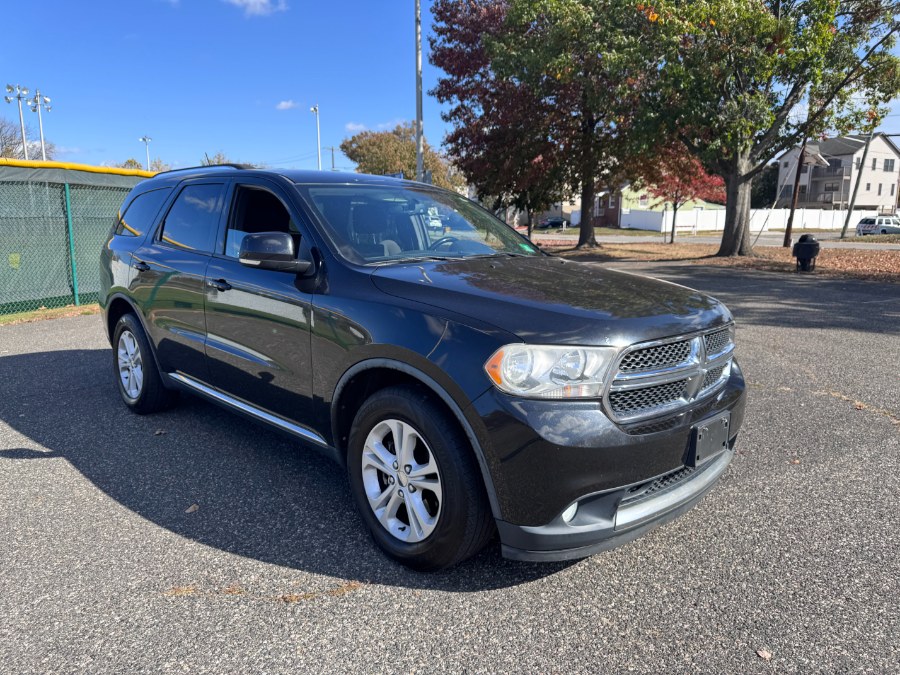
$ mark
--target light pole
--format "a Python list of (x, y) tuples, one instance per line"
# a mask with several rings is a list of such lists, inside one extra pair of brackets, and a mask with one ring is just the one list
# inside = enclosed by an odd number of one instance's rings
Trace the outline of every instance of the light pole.
[(36, 89), (33, 99), (29, 103), (32, 112), (37, 112), (39, 120), (40, 139), (41, 145), (42, 160), (47, 162), (44, 136), (43, 130), (41, 109), (44, 108), (49, 113), (52, 109), (50, 104), (51, 98), (42, 96), (39, 89)]
[(146, 135), (144, 135), (138, 140), (145, 143), (146, 155), (146, 170), (150, 172), (150, 165), (149, 144), (152, 140), (152, 138)]
[(20, 121), (23, 151), (25, 160), (29, 160), (22, 105), (22, 100), (26, 98), (29, 92), (28, 88), (21, 88), (18, 84), (12, 85), (6, 84), (6, 90), (9, 95), (15, 92), (16, 96), (5, 96), (5, 101), (11, 104), (13, 99), (17, 99)]
[(422, 61), (421, 38), (421, 21), (420, 0), (415, 0), (415, 35), (416, 43), (415, 47), (416, 55), (416, 180), (422, 183), (424, 176), (424, 152), (423, 129), (422, 90)]
[(317, 104), (310, 108), (310, 112), (314, 113), (316, 118), (317, 140), (317, 166), (319, 171), (322, 171), (321, 149), (320, 127), (319, 120), (319, 108), (318, 104)]

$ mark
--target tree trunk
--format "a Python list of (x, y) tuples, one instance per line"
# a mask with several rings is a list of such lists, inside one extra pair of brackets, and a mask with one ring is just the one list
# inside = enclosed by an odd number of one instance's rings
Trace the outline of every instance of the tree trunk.
[(725, 177), (727, 199), (724, 230), (721, 245), (717, 255), (722, 257), (735, 256), (747, 256), (753, 254), (749, 236), (750, 204), (752, 181), (748, 179), (746, 175), (749, 171), (749, 161), (742, 157), (735, 161), (730, 172)]
[[(591, 118), (587, 118), (582, 121), (581, 136), (581, 159), (581, 219), (579, 237), (577, 248), (590, 247), (597, 247), (598, 243), (595, 237), (593, 223), (593, 211), (596, 188), (596, 168), (594, 160), (593, 137), (595, 123)], [(583, 94), (582, 105), (582, 110), (586, 110), (587, 106), (585, 98), (586, 94)]]
[(581, 192), (581, 221), (579, 227), (579, 240), (576, 248), (589, 247), (597, 247), (598, 243), (595, 237), (593, 223), (593, 209), (596, 189), (595, 189), (594, 178), (592, 174), (584, 177)]
[(674, 244), (675, 240), (675, 232), (677, 217), (678, 206), (677, 202), (672, 202), (673, 210), (672, 229), (670, 235), (670, 244)]
[(533, 225), (533, 211), (530, 208), (526, 209), (527, 223), (527, 236), (530, 241), (532, 239)]

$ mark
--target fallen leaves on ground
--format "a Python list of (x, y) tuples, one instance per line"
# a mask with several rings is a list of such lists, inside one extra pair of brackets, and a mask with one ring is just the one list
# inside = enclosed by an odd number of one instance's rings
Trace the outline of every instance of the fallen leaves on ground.
[[(709, 265), (788, 273), (796, 273), (796, 263), (789, 249), (778, 247), (755, 247), (754, 256), (732, 257), (715, 257), (718, 245), (706, 244), (617, 243), (603, 245), (593, 249), (574, 249), (548, 248), (547, 250), (566, 258), (589, 262), (634, 261), (638, 262), (687, 261), (702, 265)], [(807, 276), (818, 276), (830, 278), (845, 278), (900, 283), (900, 250), (884, 250), (823, 248), (816, 262), (816, 270)]]
[(195, 512), (199, 509), (199, 505), (195, 503), (188, 507), (185, 511), (185, 513), (190, 514)]
[(176, 586), (164, 592), (163, 595), (170, 597), (180, 597), (192, 595), (196, 593), (197, 591), (196, 587), (192, 586)]
[(766, 661), (770, 661), (772, 657), (772, 653), (767, 650), (763, 649), (758, 649), (756, 653), (762, 659)]

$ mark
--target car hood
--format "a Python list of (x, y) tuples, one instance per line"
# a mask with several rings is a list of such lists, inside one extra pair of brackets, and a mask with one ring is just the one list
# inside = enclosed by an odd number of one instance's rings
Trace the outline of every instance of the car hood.
[(518, 336), (522, 341), (537, 344), (625, 345), (701, 330), (728, 322), (732, 318), (726, 307), (712, 297), (682, 286), (627, 273), (608, 270), (596, 265), (543, 256), (539, 257), (496, 257), (446, 261), (430, 261), (380, 267), (372, 275), (373, 284), (385, 293), (472, 317)]

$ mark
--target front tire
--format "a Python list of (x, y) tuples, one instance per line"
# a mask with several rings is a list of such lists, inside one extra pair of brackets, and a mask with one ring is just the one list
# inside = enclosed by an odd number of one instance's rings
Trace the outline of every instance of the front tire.
[(433, 571), (453, 566), (478, 552), (493, 535), (493, 524), (482, 480), (470, 445), (453, 418), (424, 391), (410, 387), (393, 387), (377, 392), (364, 403), (353, 422), (348, 441), (348, 474), (354, 501), (376, 544), (390, 557), (407, 566), (422, 571)]
[(174, 394), (164, 387), (148, 340), (140, 323), (134, 315), (129, 313), (122, 316), (117, 323), (113, 335), (113, 367), (120, 394), (124, 403), (129, 409), (138, 414), (149, 414), (165, 409), (171, 402)]

